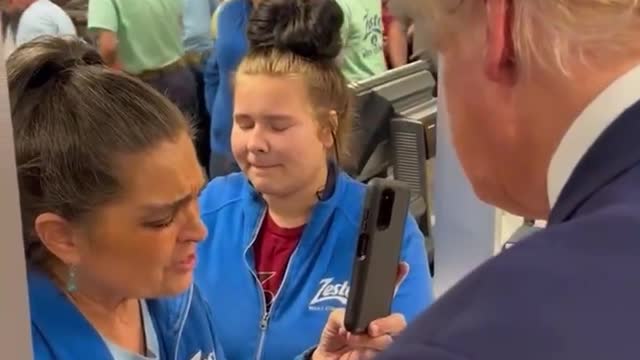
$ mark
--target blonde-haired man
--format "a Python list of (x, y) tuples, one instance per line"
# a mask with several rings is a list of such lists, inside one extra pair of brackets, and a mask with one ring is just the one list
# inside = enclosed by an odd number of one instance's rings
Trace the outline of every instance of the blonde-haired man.
[(455, 146), (465, 171), (479, 198), (519, 215), (548, 220), (548, 229), (533, 234), (484, 264), (447, 293), (407, 330), (379, 360), (403, 359), (456, 360), (565, 360), (639, 359), (640, 310), (640, 140), (640, 0), (421, 0), (431, 13), (441, 59), (441, 83)]

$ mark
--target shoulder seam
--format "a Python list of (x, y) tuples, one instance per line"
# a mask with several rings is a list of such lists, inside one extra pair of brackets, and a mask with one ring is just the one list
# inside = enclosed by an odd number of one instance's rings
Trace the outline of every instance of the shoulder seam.
[(235, 198), (228, 200), (227, 200), (221, 204), (218, 205), (211, 209), (205, 211), (201, 211), (201, 212), (200, 216), (203, 217), (219, 211), (223, 208), (230, 205), (230, 204), (238, 202), (243, 198), (241, 197), (235, 197)]

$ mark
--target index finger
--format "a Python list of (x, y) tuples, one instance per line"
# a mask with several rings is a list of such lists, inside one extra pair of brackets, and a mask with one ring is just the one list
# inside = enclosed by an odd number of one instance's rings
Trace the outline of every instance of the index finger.
[(393, 336), (398, 334), (406, 328), (407, 324), (405, 319), (402, 314), (396, 313), (383, 318), (378, 319), (374, 321), (369, 325), (368, 332), (371, 337), (376, 337), (384, 335), (391, 335)]

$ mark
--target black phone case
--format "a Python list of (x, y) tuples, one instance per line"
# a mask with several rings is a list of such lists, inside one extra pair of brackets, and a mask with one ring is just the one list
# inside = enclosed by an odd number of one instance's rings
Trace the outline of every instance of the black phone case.
[[(380, 179), (374, 179), (369, 182), (364, 204), (358, 241), (354, 261), (350, 289), (345, 316), (345, 327), (349, 332), (358, 334), (365, 333), (371, 321), (390, 315), (393, 299), (405, 225), (410, 201), (410, 190), (405, 184), (394, 180)], [(381, 206), (384, 192), (388, 189), (392, 190), (394, 195), (389, 222), (387, 228), (380, 228), (377, 223), (384, 210)]]

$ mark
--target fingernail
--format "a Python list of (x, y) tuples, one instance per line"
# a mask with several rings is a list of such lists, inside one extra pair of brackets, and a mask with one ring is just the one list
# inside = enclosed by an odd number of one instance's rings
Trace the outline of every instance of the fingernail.
[(377, 336), (377, 335), (379, 331), (379, 327), (373, 324), (369, 326), (369, 332), (370, 332), (372, 336)]

